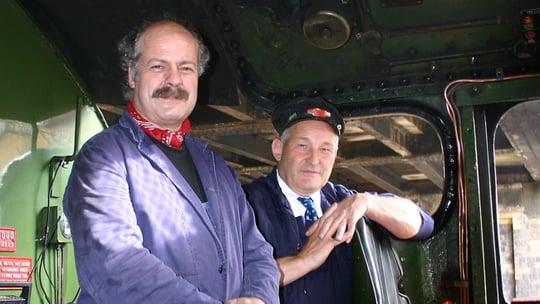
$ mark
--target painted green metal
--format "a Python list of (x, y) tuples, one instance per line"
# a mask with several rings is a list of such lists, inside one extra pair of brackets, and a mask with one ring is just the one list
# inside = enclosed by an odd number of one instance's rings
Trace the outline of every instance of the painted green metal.
[[(361, 22), (348, 43), (341, 48), (330, 50), (319, 50), (307, 42), (300, 27), (296, 32), (288, 30), (287, 25), (275, 26), (275, 12), (245, 8), (225, 4), (234, 18), (226, 19), (232, 29), (223, 31), (224, 40), (243, 41), (237, 51), (245, 57), (239, 58), (239, 67), (252, 82), (271, 92), (287, 93), (315, 88), (321, 90), (329, 84), (347, 86), (354, 82), (366, 82), (366, 87), (375, 90), (382, 88), (392, 91), (395, 86), (406, 90), (408, 85), (401, 85), (400, 81), (417, 84), (423, 87), (428, 85), (443, 70), (459, 74), (459, 67), (471, 67), (484, 65), (497, 66), (502, 62), (515, 60), (506, 46), (515, 44), (515, 25), (509, 21), (519, 10), (519, 1), (491, 0), (489, 4), (479, 1), (456, 0), (450, 1), (419, 1), (420, 5), (404, 5), (397, 8), (387, 8), (382, 1), (363, 1), (369, 16), (355, 16)], [(496, 46), (500, 49), (494, 54), (484, 54), (479, 62), (474, 54), (487, 46)], [(462, 55), (453, 57), (446, 56), (455, 52)], [(371, 83), (376, 78), (385, 83)], [(378, 39), (381, 31), (385, 39)], [(375, 96), (381, 100), (387, 96)], [(391, 78), (402, 75), (399, 80)], [(302, 25), (291, 24), (291, 28)], [(369, 47), (369, 40), (375, 45)], [(427, 30), (426, 25), (434, 27)], [(420, 75), (432, 80), (425, 80)], [(358, 90), (359, 95), (365, 93)]]
[(477, 81), (479, 82), (474, 82), (475, 80), (471, 79), (472, 83), (465, 84), (456, 89), (455, 97), (456, 103), (460, 106), (516, 102), (520, 102), (528, 100), (537, 99), (540, 95), (540, 74), (533, 74), (528, 77), (520, 79), (500, 80), (493, 80), (485, 82)]
[(466, 84), (458, 88), (455, 95), (455, 102), (459, 105), (463, 140), (464, 162), (466, 174), (467, 196), (468, 202), (469, 242), (470, 250), (469, 263), (471, 294), (471, 303), (508, 303), (503, 295), (498, 243), (496, 193), (497, 185), (493, 164), (494, 137), (495, 125), (499, 120), (498, 114), (491, 109), (494, 105), (503, 106), (509, 108), (515, 103), (538, 99), (540, 95), (540, 77), (531, 75), (535, 77), (525, 77), (521, 79)]
[[(486, 136), (482, 129), (477, 129), (475, 117), (474, 116), (473, 107), (462, 107), (463, 132), (466, 137), (464, 140), (465, 166), (467, 174), (467, 194), (469, 221), (470, 249), (471, 272), (470, 281), (472, 298), (477, 299), (474, 303), (481, 303), (480, 299), (487, 299), (497, 295), (492, 290), (489, 294), (486, 289), (476, 287), (486, 286), (488, 278), (485, 270), (487, 266), (484, 258), (487, 244), (492, 244), (493, 236), (489, 233), (492, 229), (483, 224), (483, 222), (492, 222), (494, 219), (485, 212), (493, 207), (491, 207), (488, 200), (484, 201), (481, 195), (478, 183), (482, 180), (487, 183), (489, 179), (486, 173), (490, 166), (479, 166), (477, 157), (481, 154), (485, 157), (484, 150), (488, 147), (484, 146), (477, 146), (476, 141)], [(487, 242), (485, 238), (489, 236), (491, 241)], [(498, 303), (492, 299), (488, 303)], [(497, 265), (488, 265), (492, 268)], [(481, 161), (485, 163), (485, 158)]]
[[(0, 177), (0, 227), (16, 228), (16, 252), (0, 252), (0, 256), (30, 257), (33, 263), (31, 303), (67, 303), (75, 297), (78, 288), (71, 244), (69, 238), (51, 238), (56, 230), (56, 217), (49, 220), (47, 230), (44, 210), (49, 206), (54, 210), (60, 208), (64, 189), (70, 168), (69, 163), (50, 162), (55, 157), (71, 156), (84, 141), (97, 132), (105, 128), (100, 112), (86, 97), (78, 82), (65, 65), (59, 55), (15, 1), (0, 1), (0, 19), (3, 24), (0, 28), (0, 64), (3, 72), (0, 83)], [(81, 133), (75, 134), (77, 122)]]

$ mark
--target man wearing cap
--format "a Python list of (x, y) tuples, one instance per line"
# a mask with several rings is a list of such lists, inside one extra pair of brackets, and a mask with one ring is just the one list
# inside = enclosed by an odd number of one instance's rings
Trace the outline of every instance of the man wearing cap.
[(272, 141), (272, 152), (278, 163), (271, 173), (243, 187), (256, 215), (258, 227), (274, 249), (274, 255), (281, 273), (280, 284), (280, 303), (352, 303), (352, 242), (357, 221), (364, 216), (377, 223), (398, 239), (417, 240), (428, 238), (433, 230), (433, 219), (412, 201), (389, 194), (361, 193), (341, 185), (334, 185), (329, 180), (337, 154), (339, 138), (344, 132), (343, 118), (336, 108), (322, 98), (301, 98), (288, 103), (278, 105), (273, 111), (272, 122), (280, 136)]

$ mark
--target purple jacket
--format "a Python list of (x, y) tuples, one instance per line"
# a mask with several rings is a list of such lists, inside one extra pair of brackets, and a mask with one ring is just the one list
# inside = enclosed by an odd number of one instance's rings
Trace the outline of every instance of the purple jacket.
[(81, 288), (80, 303), (220, 303), (228, 299), (243, 296), (257, 296), (267, 303), (278, 303), (278, 283), (280, 275), (270, 246), (264, 239), (256, 227), (254, 216), (234, 173), (219, 155), (208, 149), (206, 144), (187, 135), (184, 143), (190, 152), (201, 179), (214, 222), (210, 218), (203, 204), (178, 171), (156, 145), (125, 112), (118, 123), (87, 141), (78, 154), (64, 195), (64, 210), (71, 226), (78, 277)]

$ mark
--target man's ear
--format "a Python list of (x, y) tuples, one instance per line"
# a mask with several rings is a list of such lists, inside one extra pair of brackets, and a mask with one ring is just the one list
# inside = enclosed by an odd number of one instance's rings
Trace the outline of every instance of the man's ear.
[(280, 161), (282, 156), (283, 144), (279, 138), (275, 138), (272, 142), (272, 153), (274, 157), (277, 161)]
[(135, 80), (133, 76), (133, 72), (131, 68), (132, 67), (128, 68), (128, 83), (129, 87), (133, 89), (135, 86)]

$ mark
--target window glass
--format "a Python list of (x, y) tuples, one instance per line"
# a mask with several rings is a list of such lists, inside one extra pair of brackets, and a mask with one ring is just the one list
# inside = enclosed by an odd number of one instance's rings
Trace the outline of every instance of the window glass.
[(10, 165), (16, 161), (23, 158), (30, 153), (32, 146), (32, 128), (31, 124), (13, 120), (0, 119), (0, 145), (3, 147), (0, 150), (0, 190), (4, 182), (4, 177)]
[(540, 128), (540, 101), (532, 101), (515, 106), (504, 114), (495, 133), (495, 153), (497, 185), (498, 219), (499, 231), (500, 264), (502, 273), (504, 294), (507, 300), (540, 299), (540, 189), (539, 185), (540, 175), (540, 137), (537, 132)]
[(426, 120), (416, 115), (401, 113), (347, 119), (345, 133), (340, 142), (340, 151), (331, 180), (335, 182), (338, 177), (347, 176), (354, 181), (349, 182), (343, 181), (346, 186), (362, 191), (389, 192), (412, 199), (429, 212), (435, 212), (440, 204), (444, 185), (444, 171), (441, 141), (435, 128)]

